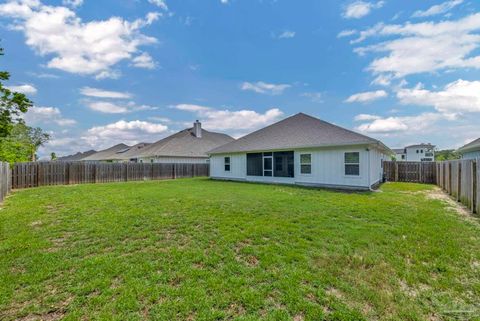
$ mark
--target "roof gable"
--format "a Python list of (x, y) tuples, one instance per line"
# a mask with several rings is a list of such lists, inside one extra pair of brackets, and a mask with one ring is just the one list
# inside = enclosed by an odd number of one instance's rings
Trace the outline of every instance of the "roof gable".
[(377, 140), (341, 127), (335, 125), (305, 114), (299, 113), (240, 138), (237, 140), (210, 151), (211, 154), (230, 152), (243, 152), (284, 149), (289, 148), (306, 148), (311, 147), (334, 146), (356, 145), (365, 144), (381, 144), (383, 149), (390, 150)]

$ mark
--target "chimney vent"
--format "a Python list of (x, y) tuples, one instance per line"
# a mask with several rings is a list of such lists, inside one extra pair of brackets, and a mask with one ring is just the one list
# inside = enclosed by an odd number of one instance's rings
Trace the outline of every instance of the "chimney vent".
[(200, 138), (202, 137), (202, 131), (201, 124), (198, 119), (197, 121), (196, 119), (196, 123), (195, 121), (193, 128), (193, 132), (195, 136), (195, 137)]

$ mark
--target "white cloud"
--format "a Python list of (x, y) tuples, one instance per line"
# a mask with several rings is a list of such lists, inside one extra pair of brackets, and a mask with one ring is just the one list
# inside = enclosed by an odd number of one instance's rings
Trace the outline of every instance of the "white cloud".
[(383, 42), (365, 47), (356, 48), (354, 51), (361, 55), (372, 53), (380, 55), (371, 62), (367, 69), (375, 75), (382, 75), (386, 77), (399, 78), (409, 75), (424, 73), (430, 73), (442, 70), (451, 70), (463, 68), (480, 68), (480, 56), (471, 55), (480, 47), (480, 35), (476, 32), (480, 31), (480, 13), (476, 13), (455, 21), (408, 23), (401, 25), (388, 25), (380, 24), (361, 32), (359, 37), (351, 43), (357, 43), (374, 36), (378, 37), (382, 36), (393, 38)]
[(282, 39), (287, 39), (294, 38), (296, 34), (296, 32), (288, 30), (286, 30), (277, 36), (279, 37), (277, 38)]
[(13, 29), (24, 32), (26, 39), (26, 44), (34, 49), (36, 53), (42, 56), (52, 56), (46, 67), (58, 69), (72, 73), (86, 75), (96, 75), (101, 78), (118, 76), (118, 72), (113, 72), (111, 68), (123, 60), (130, 60), (139, 50), (140, 46), (156, 43), (156, 38), (145, 36), (139, 30), (152, 23), (160, 17), (160, 13), (149, 13), (145, 19), (139, 19), (130, 22), (118, 17), (112, 17), (107, 20), (96, 20), (88, 22), (84, 22), (77, 16), (75, 12), (66, 7), (45, 5), (36, 0), (10, 0), (0, 6), (0, 15), (13, 19)]
[(442, 114), (436, 113), (424, 113), (414, 116), (392, 117), (387, 117), (383, 118), (375, 115), (358, 115), (356, 118), (357, 121), (369, 121), (371, 122), (364, 123), (355, 128), (357, 130), (364, 133), (377, 134), (385, 134), (421, 132), (425, 135), (425, 130), (434, 128), (434, 123), (437, 121), (446, 118)]
[(356, 30), (350, 29), (348, 30), (343, 30), (337, 35), (337, 39), (338, 38), (348, 37), (356, 34), (359, 32)]
[(424, 11), (420, 10), (417, 11), (411, 16), (416, 18), (433, 16), (436, 15), (443, 14), (449, 11), (455, 7), (463, 3), (465, 1), (463, 0), (450, 0), (437, 5), (434, 5), (428, 9)]
[(62, 1), (63, 5), (65, 5), (70, 6), (75, 8), (81, 6), (83, 4), (83, 0), (64, 0)]
[(228, 4), (229, 2), (229, 0), (221, 0), (219, 1), (223, 4)]
[(33, 85), (29, 84), (22, 84), (24, 85), (10, 86), (6, 86), (6, 88), (14, 92), (16, 92), (26, 94), (35, 95), (37, 92), (37, 90)]
[(82, 95), (90, 97), (101, 98), (123, 99), (127, 99), (131, 98), (131, 94), (127, 92), (121, 92), (104, 90), (96, 88), (88, 87), (83, 87), (80, 91)]
[(366, 103), (374, 101), (388, 96), (387, 92), (383, 90), (376, 90), (378, 91), (364, 92), (355, 94), (346, 99), (345, 102), (349, 103), (353, 103), (357, 102), (362, 103)]
[(376, 115), (364, 114), (358, 114), (360, 115), (356, 115), (354, 119), (356, 121), (365, 121), (381, 119), (381, 117)]
[(363, 1), (359, 0), (361, 1), (355, 1), (351, 3), (345, 7), (343, 13), (343, 17), (347, 19), (353, 19), (351, 18), (357, 19), (361, 18), (369, 14), (373, 9), (377, 9), (382, 8), (385, 2), (383, 1), (379, 1), (375, 3)]
[(168, 128), (166, 125), (137, 120), (129, 121), (122, 120), (120, 121), (102, 126), (97, 126), (89, 129), (80, 137), (91, 146), (95, 146), (97, 149), (108, 147), (116, 143), (125, 143), (128, 145), (133, 145), (142, 142), (152, 142), (157, 140), (159, 135), (167, 132)]
[(119, 103), (107, 101), (87, 101), (86, 104), (88, 108), (95, 111), (103, 113), (114, 114), (122, 114), (141, 111), (150, 110), (155, 110), (159, 108), (146, 105), (138, 105), (131, 101), (125, 104), (123, 103)]
[(28, 125), (49, 124), (53, 123), (62, 126), (68, 126), (76, 124), (76, 121), (72, 119), (64, 118), (61, 113), (60, 109), (53, 107), (39, 107), (36, 106), (29, 108), (27, 112), (23, 117), (25, 121)]
[(319, 92), (306, 92), (301, 94), (302, 97), (306, 97), (308, 98), (313, 102), (318, 103), (322, 103), (324, 102), (323, 97), (323, 93)]
[(274, 84), (266, 83), (262, 81), (258, 81), (260, 82), (253, 83), (249, 82), (245, 82), (241, 85), (241, 89), (247, 91), (253, 91), (257, 93), (265, 94), (276, 95), (282, 94), (285, 90), (291, 87), (291, 85), (285, 84)]
[(154, 5), (155, 5), (163, 10), (168, 11), (168, 7), (165, 0), (148, 0), (148, 2)]
[(448, 84), (440, 91), (432, 91), (425, 89), (421, 86), (410, 89), (400, 89), (397, 93), (397, 97), (402, 104), (426, 106), (432, 106), (438, 111), (447, 115), (453, 115), (451, 114), (474, 112), (480, 113), (480, 81), (468, 81), (460, 79)]
[(179, 104), (181, 105), (172, 106), (177, 109), (195, 113), (202, 121), (206, 128), (223, 131), (228, 130), (234, 131), (234, 135), (238, 136), (250, 131), (263, 127), (276, 121), (283, 116), (283, 112), (276, 108), (269, 109), (264, 114), (251, 110), (246, 110), (232, 111), (227, 109), (225, 110), (220, 110), (204, 106), (189, 104)]
[(140, 68), (151, 69), (155, 69), (157, 64), (149, 54), (144, 52), (140, 55), (136, 57), (132, 60), (133, 66)]

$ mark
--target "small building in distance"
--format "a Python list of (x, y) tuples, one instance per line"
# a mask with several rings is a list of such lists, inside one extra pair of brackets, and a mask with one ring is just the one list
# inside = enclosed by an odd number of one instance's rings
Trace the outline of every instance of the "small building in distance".
[(435, 161), (435, 145), (422, 143), (421, 144), (411, 145), (404, 148), (398, 149), (394, 149), (396, 161), (406, 161), (427, 162), (431, 162)]

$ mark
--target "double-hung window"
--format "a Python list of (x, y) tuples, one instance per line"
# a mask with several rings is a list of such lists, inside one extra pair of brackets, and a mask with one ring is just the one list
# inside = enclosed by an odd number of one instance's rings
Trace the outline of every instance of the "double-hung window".
[(228, 172), (231, 170), (231, 161), (230, 157), (224, 157), (224, 170)]
[(311, 174), (311, 154), (300, 154), (300, 169), (301, 174)]
[(359, 176), (360, 174), (360, 159), (359, 152), (346, 152), (344, 155), (344, 159), (345, 175), (350, 176)]

